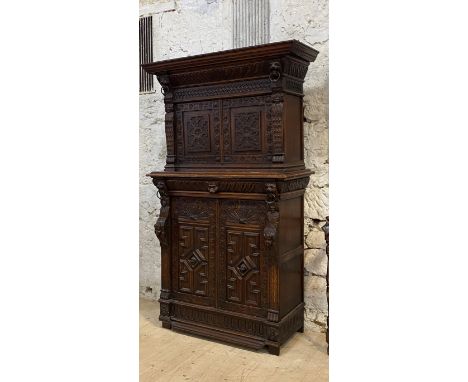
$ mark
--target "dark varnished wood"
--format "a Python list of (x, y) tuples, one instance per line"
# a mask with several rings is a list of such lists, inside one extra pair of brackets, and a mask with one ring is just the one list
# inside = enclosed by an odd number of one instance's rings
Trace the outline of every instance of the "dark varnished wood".
[(166, 113), (165, 120), (167, 155), (165, 171), (148, 173), (157, 188), (162, 208), (154, 229), (161, 243), (161, 320), (164, 327), (217, 339), (256, 349), (267, 347), (270, 353), (279, 355), (281, 346), (290, 336), (304, 328), (303, 264), (303, 196), (312, 172), (304, 167), (303, 144), (302, 86), (309, 62), (314, 60), (318, 52), (297, 41), (289, 41), (152, 63), (143, 65), (146, 71), (157, 76), (163, 90)]

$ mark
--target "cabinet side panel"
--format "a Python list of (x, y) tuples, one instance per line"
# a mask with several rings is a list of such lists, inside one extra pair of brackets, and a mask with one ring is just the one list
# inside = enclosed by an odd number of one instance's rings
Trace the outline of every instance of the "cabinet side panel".
[(291, 162), (303, 161), (304, 158), (303, 153), (303, 123), (302, 100), (300, 97), (291, 95), (284, 95), (284, 124), (285, 158), (288, 163)]
[(280, 287), (279, 296), (280, 318), (283, 317), (303, 301), (303, 221), (303, 195), (291, 199), (283, 200), (280, 203), (280, 230), (279, 249), (280, 249), (278, 261), (279, 265), (279, 273)]
[(280, 264), (280, 318), (284, 317), (287, 314), (299, 304), (303, 301), (302, 285), (303, 273), (302, 269), (303, 265), (303, 248), (300, 252), (296, 253), (294, 257), (288, 259)]
[(279, 243), (279, 250), (280, 254), (293, 249), (303, 244), (302, 228), (303, 229), (302, 210), (303, 206), (302, 203), (302, 197), (297, 197), (292, 199), (281, 200), (280, 205)]

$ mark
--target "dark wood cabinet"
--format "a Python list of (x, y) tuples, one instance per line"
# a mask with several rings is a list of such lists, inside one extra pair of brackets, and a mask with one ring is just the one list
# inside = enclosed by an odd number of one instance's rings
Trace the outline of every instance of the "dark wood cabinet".
[(158, 78), (164, 95), (167, 162), (164, 171), (151, 173), (161, 204), (160, 216), (154, 227), (161, 244), (162, 289), (160, 297), (161, 319), (164, 327), (214, 338), (257, 349), (266, 346), (272, 354), (279, 354), (280, 347), (294, 332), (303, 330), (304, 316), (303, 289), (303, 197), (311, 172), (304, 167), (303, 152), (303, 83), (309, 63), (315, 60), (317, 51), (297, 41), (288, 41), (145, 64), (144, 69)]

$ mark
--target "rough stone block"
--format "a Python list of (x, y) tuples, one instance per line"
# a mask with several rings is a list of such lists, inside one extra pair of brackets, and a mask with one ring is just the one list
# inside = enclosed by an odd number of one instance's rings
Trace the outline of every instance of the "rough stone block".
[(317, 249), (326, 248), (325, 232), (313, 229), (309, 233), (306, 239), (306, 243), (309, 248), (313, 248)]
[(325, 277), (327, 273), (327, 266), (328, 260), (325, 249), (307, 249), (304, 253), (304, 267), (306, 271), (310, 274)]

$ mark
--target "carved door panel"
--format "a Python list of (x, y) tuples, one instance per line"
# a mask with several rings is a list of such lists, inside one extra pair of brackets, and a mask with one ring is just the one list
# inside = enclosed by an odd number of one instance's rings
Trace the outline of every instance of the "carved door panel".
[(267, 292), (267, 266), (264, 247), (263, 232), (266, 211), (264, 202), (244, 200), (220, 200), (220, 247), (218, 276), (218, 307), (242, 313), (262, 316), (266, 316)]
[(174, 202), (173, 220), (175, 223), (173, 249), (174, 254), (172, 267), (173, 275), (173, 283), (178, 300), (206, 305), (214, 305), (216, 275), (215, 274), (215, 246), (216, 224), (215, 218), (216, 208), (216, 200), (179, 197), (175, 197)]
[(272, 154), (272, 135), (271, 128), (269, 128), (271, 116), (270, 108), (271, 102), (270, 97), (266, 96), (252, 97), (236, 98), (223, 100), (223, 154), (222, 161), (228, 163), (248, 163), (271, 162)]
[(194, 164), (199, 163), (205, 164), (220, 161), (220, 133), (221, 115), (220, 100), (214, 100), (212, 101), (184, 103), (175, 105), (176, 141), (176, 145), (177, 159), (178, 163)]

